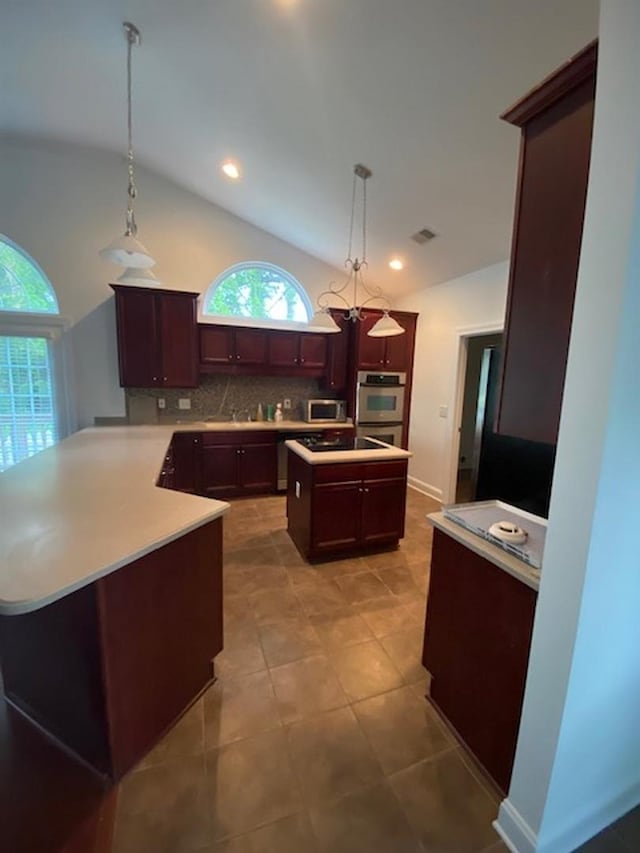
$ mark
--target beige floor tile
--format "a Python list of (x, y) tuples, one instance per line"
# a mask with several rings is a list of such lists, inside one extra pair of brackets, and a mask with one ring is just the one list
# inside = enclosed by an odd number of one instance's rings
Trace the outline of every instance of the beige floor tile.
[(309, 618), (322, 644), (329, 650), (338, 649), (357, 644), (373, 638), (372, 634), (366, 623), (356, 611), (350, 605), (328, 613), (315, 615)]
[(402, 675), (406, 684), (424, 680), (426, 671), (422, 665), (423, 633), (422, 628), (414, 627), (409, 630), (388, 635), (380, 639), (381, 644)]
[(358, 611), (374, 635), (379, 638), (383, 637), (389, 634), (404, 630), (410, 627), (417, 627), (419, 623), (415, 618), (400, 602), (395, 596), (389, 596), (388, 598), (370, 601), (358, 606)]
[(120, 787), (113, 849), (113, 853), (139, 853), (144, 850), (152, 850), (156, 853), (186, 853), (204, 847), (213, 841), (204, 758), (200, 755), (167, 763), (131, 774), (124, 779)]
[(234, 549), (226, 553), (224, 563), (225, 569), (232, 569), (238, 567), (261, 566), (274, 566), (281, 565), (280, 555), (276, 547), (267, 544), (270, 540), (267, 533), (264, 546), (254, 547), (250, 548)]
[(347, 700), (335, 673), (325, 656), (316, 656), (271, 669), (271, 675), (282, 719), (285, 724), (292, 723), (316, 714), (346, 705)]
[(223, 651), (214, 658), (214, 664), (216, 675), (220, 677), (229, 677), (262, 671), (266, 669), (266, 663), (256, 627), (252, 619), (251, 623), (225, 631), (225, 645)]
[(403, 687), (354, 704), (353, 709), (372, 747), (386, 774), (391, 774), (455, 746), (453, 739), (448, 735), (425, 700), (418, 697), (409, 687)]
[(260, 672), (228, 679), (220, 679), (207, 692), (204, 697), (204, 714), (205, 742), (207, 748), (215, 748), (221, 745), (280, 727), (281, 723), (273, 688), (268, 672)]
[(336, 582), (339, 586), (348, 602), (353, 604), (372, 599), (389, 597), (389, 591), (379, 578), (369, 571), (359, 573), (346, 575), (336, 578)]
[(309, 583), (299, 584), (294, 587), (295, 593), (308, 616), (334, 611), (344, 607), (348, 603), (339, 586), (332, 579), (320, 579)]
[(400, 549), (395, 549), (391, 551), (385, 551), (369, 554), (363, 558), (366, 565), (367, 569), (376, 572), (379, 570), (397, 567), (401, 568), (407, 566), (408, 562), (406, 554)]
[(313, 804), (334, 799), (383, 779), (382, 770), (351, 709), (346, 707), (331, 711), (294, 725), (288, 729), (288, 738), (293, 763), (299, 778), (304, 799)]
[(273, 590), (266, 590), (250, 595), (250, 602), (253, 612), (255, 621), (258, 626), (275, 623), (283, 620), (302, 616), (299, 600), (290, 588)]
[(302, 804), (298, 783), (290, 761), (284, 732), (279, 730), (256, 736), (206, 753), (207, 780), (209, 800), (212, 813), (212, 829), (215, 840), (247, 832), (258, 827), (301, 811)]
[(290, 584), (289, 577), (284, 567), (280, 566), (253, 565), (231, 570), (225, 569), (224, 580), (224, 587), (226, 595), (238, 595), (246, 597), (250, 595), (273, 589), (279, 589), (288, 588)]
[(422, 849), (396, 799), (387, 784), (382, 783), (348, 795), (332, 803), (312, 809), (310, 814), (319, 849), (323, 853), (421, 853)]
[(363, 572), (369, 570), (364, 558), (358, 556), (353, 557), (327, 561), (316, 564), (325, 577), (329, 577), (335, 579), (342, 576)]
[(307, 813), (300, 813), (277, 821), (246, 834), (215, 845), (201, 853), (314, 853), (317, 849)]
[(461, 760), (458, 751), (454, 749), (414, 765), (389, 777), (390, 783), (413, 828), (427, 850), (436, 850), (442, 853), (478, 853), (497, 841), (491, 825), (497, 814), (497, 806)]
[(343, 689), (351, 701), (357, 701), (399, 687), (404, 683), (401, 675), (379, 643), (375, 639), (361, 644), (352, 646), (335, 652), (331, 655), (331, 662), (337, 674)]
[(286, 619), (277, 623), (261, 626), (259, 632), (264, 654), (269, 667), (275, 667), (323, 652), (320, 641), (309, 620), (304, 615)]
[(204, 718), (203, 701), (201, 698), (189, 709), (165, 736), (145, 757), (141, 763), (137, 765), (136, 771), (141, 770), (181, 758), (200, 755), (204, 747)]
[(407, 564), (376, 569), (375, 572), (380, 579), (391, 592), (395, 594), (413, 594), (417, 593), (418, 589), (416, 585), (414, 576)]

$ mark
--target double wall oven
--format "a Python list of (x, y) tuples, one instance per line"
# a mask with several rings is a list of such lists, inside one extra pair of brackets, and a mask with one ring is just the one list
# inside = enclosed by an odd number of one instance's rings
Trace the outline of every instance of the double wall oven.
[(357, 376), (356, 431), (359, 436), (372, 436), (393, 445), (401, 446), (405, 395), (406, 373), (402, 372), (374, 373), (366, 371), (359, 371)]

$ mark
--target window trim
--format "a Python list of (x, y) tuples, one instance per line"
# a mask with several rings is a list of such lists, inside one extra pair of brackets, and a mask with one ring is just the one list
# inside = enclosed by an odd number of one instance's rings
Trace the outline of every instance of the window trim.
[[(239, 326), (294, 331), (308, 331), (308, 323), (314, 312), (312, 301), (307, 291), (298, 279), (284, 268), (266, 261), (244, 261), (230, 266), (217, 276), (201, 295), (198, 301), (198, 322), (207, 324)], [(282, 276), (286, 281), (292, 285), (300, 297), (308, 316), (308, 321), (295, 321), (221, 315), (205, 312), (205, 306), (216, 288), (227, 278), (232, 274), (243, 270), (256, 268), (265, 269)]]

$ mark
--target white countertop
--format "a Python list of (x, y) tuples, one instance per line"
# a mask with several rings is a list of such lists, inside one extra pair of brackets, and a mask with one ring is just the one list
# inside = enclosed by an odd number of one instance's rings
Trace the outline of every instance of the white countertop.
[(228, 503), (156, 487), (156, 482), (173, 433), (193, 429), (192, 425), (111, 427), (86, 429), (0, 474), (0, 614), (19, 614), (40, 608), (98, 579), (223, 514), (229, 507)]
[(296, 440), (286, 440), (285, 445), (299, 456), (306, 462), (312, 465), (335, 463), (374, 461), (384, 461), (408, 458), (412, 456), (411, 452), (403, 449), (386, 444), (373, 438), (368, 439), (380, 445), (382, 449), (368, 450), (341, 450), (317, 452), (313, 452)]
[(351, 418), (344, 422), (336, 422), (310, 423), (303, 421), (289, 421), (285, 420), (280, 422), (256, 421), (233, 421), (219, 422), (197, 421), (178, 421), (171, 425), (175, 431), (240, 431), (249, 430), (268, 431), (315, 432), (323, 430), (344, 429), (353, 429), (353, 422)]
[(427, 518), (433, 526), (439, 529), (480, 556), (486, 559), (536, 591), (539, 589), (540, 577), (540, 570), (534, 568), (478, 535), (471, 532), (460, 525), (446, 518), (442, 512), (428, 514)]

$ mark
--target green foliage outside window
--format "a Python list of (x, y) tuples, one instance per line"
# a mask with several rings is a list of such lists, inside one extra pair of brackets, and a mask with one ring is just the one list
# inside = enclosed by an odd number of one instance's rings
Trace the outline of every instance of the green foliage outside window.
[(225, 316), (305, 322), (309, 319), (309, 313), (297, 285), (292, 278), (282, 271), (267, 265), (257, 265), (237, 268), (220, 280), (210, 293), (205, 305), (205, 313)]
[(58, 313), (58, 304), (52, 288), (50, 284), (35, 264), (11, 244), (0, 239), (0, 311)]

